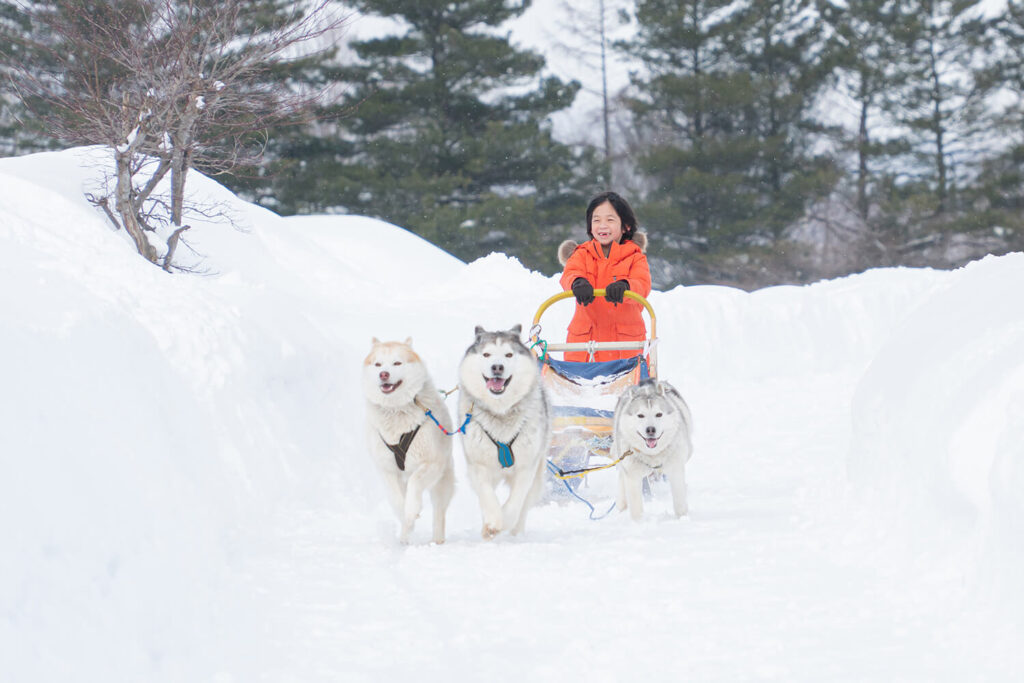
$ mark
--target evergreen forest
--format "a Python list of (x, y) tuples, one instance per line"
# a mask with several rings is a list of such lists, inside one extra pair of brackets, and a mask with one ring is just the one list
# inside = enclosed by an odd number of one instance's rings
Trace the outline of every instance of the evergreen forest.
[[(549, 274), (559, 271), (555, 249), (563, 239), (585, 239), (584, 210), (591, 195), (610, 188), (628, 197), (649, 240), (648, 254), (656, 287), (719, 283), (748, 289), (775, 284), (808, 282), (880, 266), (955, 267), (983, 255), (1024, 249), (1024, 0), (543, 0), (574, 20), (564, 31), (593, 51), (593, 59), (570, 80), (554, 76), (546, 55), (515, 43), (506, 27), (531, 6), (530, 0), (350, 0), (344, 9), (392, 28), (371, 38), (353, 39), (343, 28), (321, 36), (321, 48), (258, 73), (264, 86), (319, 96), (312, 114), (295, 120), (269, 116), (257, 132), (254, 154), (199, 140), (194, 168), (211, 173), (241, 196), (282, 214), (349, 213), (377, 217), (407, 228), (467, 262), (496, 250), (516, 257), (527, 267)], [(62, 130), (45, 124), (46, 98), (32, 100), (7, 79), (0, 87), (0, 155), (10, 156), (69, 146)], [(18, 36), (32, 35), (36, 46), (48, 42), (47, 30), (25, 2), (0, 0), (0, 70), (4, 75), (48, 59)], [(564, 115), (583, 92), (596, 93), (602, 105), (570, 134), (556, 135), (552, 117)], [(254, 0), (238, 30), (251, 31), (292, 3)], [(629, 83), (609, 89), (608, 65), (630, 63)], [(154, 0), (112, 0), (102, 5), (141, 7)], [(82, 2), (38, 2), (56, 11)], [(224, 3), (161, 1), (168, 5), (215, 6)]]

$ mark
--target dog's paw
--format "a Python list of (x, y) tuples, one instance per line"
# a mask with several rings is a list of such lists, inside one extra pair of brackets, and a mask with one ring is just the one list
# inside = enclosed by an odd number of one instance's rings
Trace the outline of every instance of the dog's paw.
[(501, 529), (494, 526), (485, 524), (482, 529), (481, 535), (484, 540), (491, 540), (495, 537), (500, 533)]

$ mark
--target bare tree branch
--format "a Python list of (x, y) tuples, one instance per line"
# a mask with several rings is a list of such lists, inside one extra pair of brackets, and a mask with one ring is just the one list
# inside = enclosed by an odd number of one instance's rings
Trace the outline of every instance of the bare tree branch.
[[(20, 39), (27, 50), (46, 56), (47, 69), (18, 69), (12, 76), (16, 91), (28, 108), (40, 101), (48, 106), (40, 111), (54, 135), (73, 144), (106, 146), (114, 152), (114, 211), (142, 255), (155, 264), (160, 260), (147, 235), (155, 207), (170, 206), (161, 223), (180, 227), (186, 209), (185, 184), (191, 168), (215, 175), (257, 162), (265, 147), (267, 128), (312, 120), (322, 92), (291, 88), (285, 79), (271, 77), (276, 69), (309, 57), (305, 44), (338, 31), (347, 21), (330, 0), (319, 0), (305, 12), (298, 2), (266, 29), (250, 25), (248, 0), (201, 3), (185, 0), (128, 0), (116, 3), (84, 3), (74, 0), (39, 3), (24, 1), (18, 5), (32, 19), (35, 30)], [(176, 229), (167, 240), (170, 257), (180, 237)], [(156, 202), (158, 192), (170, 194), (168, 202)], [(170, 190), (164, 189), (164, 179), (170, 176)], [(165, 254), (165, 269), (172, 264)]]

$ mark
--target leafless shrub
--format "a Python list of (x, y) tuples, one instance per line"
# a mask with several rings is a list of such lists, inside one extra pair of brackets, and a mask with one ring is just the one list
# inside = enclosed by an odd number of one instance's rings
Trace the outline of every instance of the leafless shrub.
[[(278, 125), (308, 121), (320, 100), (320, 93), (292, 86), (274, 73), (311, 56), (302, 47), (341, 28), (346, 21), (329, 0), (318, 0), (304, 13), (300, 2), (268, 28), (251, 26), (252, 3), (245, 0), (210, 2), (163, 0), (134, 0), (97, 3), (60, 0), (50, 3), (21, 3), (21, 9), (32, 18), (34, 29), (22, 47), (41, 57), (38, 63), (15, 70), (13, 81), (17, 94), (44, 117), (52, 133), (71, 144), (102, 145), (112, 149), (116, 165), (112, 197), (92, 197), (92, 201), (116, 217), (144, 258), (169, 270), (184, 230), (185, 182), (191, 168), (215, 175), (254, 163), (261, 156), (266, 130)], [(149, 237), (158, 233), (146, 216), (162, 208), (166, 217), (166, 244), (159, 249)]]

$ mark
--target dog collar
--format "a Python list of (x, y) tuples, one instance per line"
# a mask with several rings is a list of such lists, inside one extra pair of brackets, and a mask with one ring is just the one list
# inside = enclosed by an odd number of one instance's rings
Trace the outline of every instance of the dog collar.
[(627, 454), (633, 456), (641, 463), (650, 469), (654, 470), (659, 469), (663, 466), (663, 463), (655, 464), (646, 458), (643, 454), (638, 451), (631, 449)]

